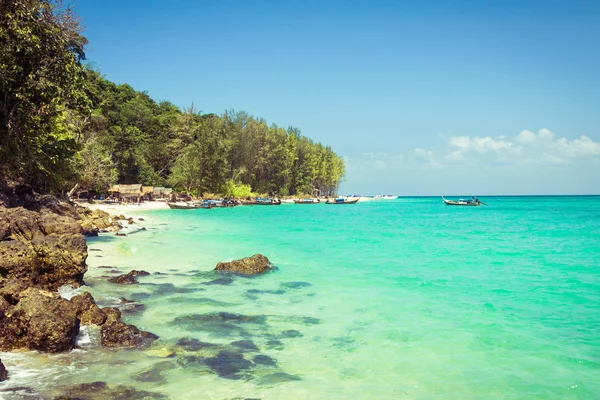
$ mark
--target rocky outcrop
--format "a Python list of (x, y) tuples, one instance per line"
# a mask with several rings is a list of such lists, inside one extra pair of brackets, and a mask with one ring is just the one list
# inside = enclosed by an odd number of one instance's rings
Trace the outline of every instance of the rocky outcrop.
[(141, 331), (136, 327), (132, 325), (128, 325), (120, 321), (115, 321), (115, 322), (104, 324), (101, 329), (101, 344), (106, 347), (112, 348), (117, 347), (139, 347), (158, 339), (158, 336), (149, 332)]
[(97, 236), (99, 232), (111, 232), (120, 230), (122, 227), (117, 221), (117, 217), (112, 217), (105, 211), (97, 209), (93, 211), (83, 207), (78, 207), (77, 212), (84, 235), (89, 236)]
[[(102, 330), (103, 340), (109, 347), (124, 346), (134, 346), (157, 337), (151, 333), (139, 331), (134, 327), (120, 322), (121, 313), (115, 308), (99, 308), (91, 295), (87, 292), (67, 300), (55, 292), (63, 285), (78, 287), (83, 284), (83, 277), (86, 270), (87, 246), (83, 233), (92, 234), (101, 229), (108, 229), (115, 226), (108, 214), (101, 211), (91, 211), (67, 202), (62, 202), (54, 197), (37, 195), (28, 185), (9, 184), (0, 179), (0, 351), (10, 351), (16, 349), (27, 349), (53, 353), (70, 350), (74, 347), (80, 324), (87, 325), (91, 324), (110, 327)], [(143, 271), (131, 271), (132, 276), (147, 274)]]
[(69, 301), (62, 298), (56, 293), (29, 287), (23, 294), (18, 304), (6, 311), (0, 320), (0, 351), (7, 351), (18, 349), (27, 349), (53, 353), (70, 350), (74, 347), (76, 337), (79, 331), (79, 321), (76, 310)]
[(274, 268), (271, 264), (267, 257), (260, 254), (255, 254), (254, 256), (228, 262), (222, 262), (217, 264), (215, 270), (229, 272), (246, 275), (254, 275), (268, 272)]
[(55, 290), (59, 287), (66, 284), (77, 286), (83, 283), (83, 276), (87, 269), (85, 262), (87, 257), (87, 246), (79, 225), (73, 218), (47, 212), (38, 212), (20, 207), (16, 208), (0, 208), (0, 286), (11, 280), (23, 281), (28, 286), (32, 286), (44, 289)]
[(8, 379), (8, 372), (3, 364), (0, 359), (0, 382), (4, 381)]
[(115, 308), (99, 308), (96, 304), (92, 295), (88, 292), (84, 292), (84, 293), (73, 297), (70, 301), (72, 305), (75, 309), (81, 325), (96, 325), (100, 326), (106, 323), (111, 323), (120, 320), (121, 314), (119, 310)]

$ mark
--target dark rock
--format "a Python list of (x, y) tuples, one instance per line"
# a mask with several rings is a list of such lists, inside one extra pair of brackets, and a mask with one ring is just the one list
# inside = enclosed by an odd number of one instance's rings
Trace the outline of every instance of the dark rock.
[(281, 383), (293, 381), (298, 381), (302, 379), (297, 376), (281, 372), (272, 374), (268, 375), (261, 378), (257, 381), (257, 385), (273, 385)]
[(268, 356), (264, 355), (257, 355), (251, 360), (256, 364), (274, 366), (278, 363), (272, 358)]
[(95, 251), (99, 252), (103, 251), (101, 249), (89, 248), (88, 251)]
[(4, 381), (8, 379), (8, 372), (3, 364), (0, 359), (0, 382)]
[(266, 316), (262, 315), (246, 315), (224, 312), (219, 312), (215, 313), (199, 314), (194, 314), (178, 317), (174, 319), (174, 323), (198, 322), (202, 323), (217, 322), (230, 322), (239, 323), (258, 324), (262, 324), (266, 322)]
[(110, 269), (115, 268), (114, 266), (99, 266), (96, 268)]
[(81, 325), (96, 325), (100, 326), (106, 322), (110, 323), (119, 319), (120, 318), (120, 314), (118, 310), (106, 308), (102, 309), (97, 306), (92, 296), (89, 292), (84, 292), (84, 293), (73, 297), (70, 301), (76, 310), (78, 319), (79, 318)]
[(168, 274), (160, 272), (154, 272), (154, 275), (159, 275), (164, 276), (168, 275)]
[(128, 224), (130, 225), (134, 224), (134, 222), (131, 218), (129, 221), (128, 219)]
[(56, 293), (30, 288), (24, 292), (19, 303), (4, 314), (4, 318), (0, 319), (0, 351), (9, 351), (15, 349), (27, 349), (53, 353), (71, 350), (74, 346), (76, 337), (79, 332), (79, 320), (77, 316), (77, 311), (70, 302), (62, 298)]
[(128, 325), (120, 321), (116, 321), (109, 324), (104, 324), (101, 329), (101, 343), (103, 346), (112, 348), (117, 347), (138, 347), (149, 343), (154, 340), (158, 339), (158, 336), (149, 332), (141, 331), (136, 327), (132, 325)]
[(114, 235), (117, 236), (126, 236), (128, 235), (124, 233), (120, 233), (118, 232)]
[(132, 274), (134, 276), (146, 276), (150, 275), (150, 273), (146, 271), (142, 270), (133, 270), (128, 274)]
[(252, 363), (244, 358), (243, 354), (238, 352), (222, 350), (214, 357), (206, 358), (205, 363), (222, 378), (231, 379), (240, 379), (244, 376), (238, 374), (251, 367), (252, 367)]
[(245, 339), (247, 340), (241, 340), (232, 342), (231, 345), (236, 347), (244, 351), (257, 351), (259, 350), (257, 346), (250, 340)]
[(24, 386), (9, 386), (0, 390), (0, 399), (4, 399), (11, 400), (45, 400), (39, 392), (30, 387)]
[(283, 282), (285, 283), (281, 283), (281, 286), (286, 288), (295, 289), (308, 287), (312, 286), (310, 283), (306, 282)]
[(176, 344), (185, 350), (190, 351), (198, 351), (202, 349), (211, 348), (215, 347), (215, 344), (199, 341), (198, 339), (185, 337), (178, 340)]
[(140, 218), (142, 217), (138, 218), (138, 221), (144, 221), (144, 218)]
[(109, 279), (109, 282), (119, 284), (136, 284), (139, 282), (134, 278), (137, 276), (144, 276), (151, 275), (147, 272), (142, 270), (138, 271), (139, 270), (133, 270), (126, 274), (125, 274)]
[(112, 283), (119, 284), (135, 284), (139, 283), (135, 278), (135, 276), (129, 273), (127, 274), (123, 274), (116, 277), (110, 278), (108, 281)]
[(260, 254), (253, 255), (254, 256), (228, 262), (222, 262), (217, 264), (215, 270), (224, 271), (246, 275), (253, 275), (267, 272), (273, 269), (273, 267), (267, 257)]
[(230, 277), (224, 277), (216, 279), (215, 279), (211, 281), (201, 283), (204, 285), (228, 285), (232, 283), (233, 281), (234, 280)]

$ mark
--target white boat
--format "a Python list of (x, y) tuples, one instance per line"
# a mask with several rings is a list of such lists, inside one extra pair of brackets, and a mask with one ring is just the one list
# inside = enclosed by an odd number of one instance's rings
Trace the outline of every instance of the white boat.
[(389, 195), (388, 195), (381, 196), (381, 199), (386, 200), (393, 200), (398, 198), (398, 196)]
[(281, 204), (294, 204), (294, 199), (281, 199)]

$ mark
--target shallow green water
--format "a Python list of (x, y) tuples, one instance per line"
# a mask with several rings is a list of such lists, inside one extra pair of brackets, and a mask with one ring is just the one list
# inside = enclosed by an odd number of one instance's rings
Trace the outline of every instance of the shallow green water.
[[(146, 306), (140, 312), (124, 314), (125, 320), (162, 337), (152, 348), (174, 349), (176, 356), (164, 360), (144, 351), (107, 352), (97, 348), (97, 332), (90, 328), (82, 340), (82, 349), (66, 355), (1, 355), (2, 360), (27, 367), (14, 381), (36, 374), (37, 388), (50, 391), (58, 385), (102, 380), (166, 394), (175, 399), (252, 397), (266, 399), (330, 399), (334, 398), (411, 399), (586, 399), (597, 398), (600, 388), (600, 197), (501, 197), (484, 199), (490, 206), (477, 208), (444, 206), (438, 198), (407, 198), (345, 206), (295, 205), (204, 210), (164, 210), (144, 213), (146, 230), (122, 238), (109, 235), (89, 240), (90, 253), (86, 287), (102, 305), (114, 305), (119, 296), (137, 300)], [(231, 342), (250, 339), (258, 349), (241, 353), (250, 362), (258, 355), (267, 355), (276, 365), (244, 363), (247, 368), (230, 375), (197, 361), (215, 356), (215, 350), (188, 351), (174, 344), (184, 336), (238, 350)], [(236, 277), (228, 285), (205, 284), (220, 277), (209, 272), (217, 262), (256, 254), (262, 253), (280, 268), (275, 272), (255, 278)], [(139, 278), (140, 285), (122, 286), (107, 284), (99, 265), (111, 265), (125, 273), (134, 268), (167, 274)], [(235, 314), (255, 318), (223, 322)]]

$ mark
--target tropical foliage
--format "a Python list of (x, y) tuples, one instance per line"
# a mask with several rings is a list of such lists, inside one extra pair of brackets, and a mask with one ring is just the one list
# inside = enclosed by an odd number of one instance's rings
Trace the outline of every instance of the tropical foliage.
[(84, 190), (103, 190), (113, 183), (138, 183), (157, 186), (170, 185), (188, 194), (219, 193), (243, 198), (252, 192), (284, 195), (300, 193), (316, 193), (329, 194), (335, 192), (344, 174), (344, 162), (331, 149), (302, 136), (297, 128), (283, 128), (242, 112), (228, 111), (221, 115), (202, 113), (192, 106), (184, 111), (167, 101), (157, 102), (126, 84), (118, 85), (106, 79), (99, 72), (81, 65), (86, 40), (80, 35), (76, 19), (67, 9), (49, 0), (17, 0), (0, 3), (0, 80), (2, 93), (8, 93), (0, 102), (1, 133), (0, 142), (0, 160), (4, 173), (18, 175), (42, 190), (62, 190), (68, 185), (75, 185)]

